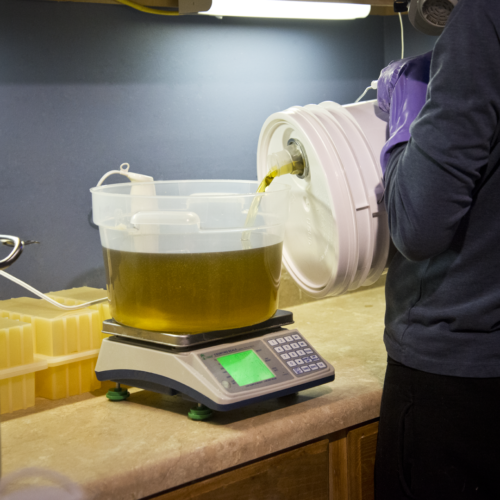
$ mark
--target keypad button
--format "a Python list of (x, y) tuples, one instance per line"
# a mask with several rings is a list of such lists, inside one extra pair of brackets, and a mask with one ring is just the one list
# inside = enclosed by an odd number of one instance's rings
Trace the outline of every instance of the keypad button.
[(299, 345), (296, 343), (292, 343), (291, 346), (293, 349), (299, 349)]
[(281, 358), (286, 360), (290, 359), (290, 356), (286, 353), (282, 354), (281, 353)]
[(294, 373), (298, 375), (303, 373), (302, 369), (298, 367), (294, 368), (293, 369)]
[(297, 354), (296, 353), (292, 351), (292, 352), (289, 353), (290, 357), (293, 358), (297, 358)]
[(283, 347), (285, 351), (289, 351), (293, 349), (288, 345), (284, 345)]
[(305, 365), (303, 366), (302, 367), (303, 372), (309, 372), (312, 370), (308, 367), (310, 366)]
[(302, 359), (297, 359), (295, 360), (297, 365), (301, 365), (305, 363), (304, 362)]
[(310, 364), (312, 360), (308, 357), (304, 357), (303, 360), (304, 362), (309, 364), (309, 362)]
[[(288, 366), (292, 367), (295, 366), (296, 366), (296, 365), (295, 361), (291, 360), (289, 361), (287, 361)], [(317, 367), (316, 368), (317, 370)]]
[(298, 355), (303, 356), (305, 355), (305, 351), (303, 350), (298, 350), (297, 353)]
[(294, 340), (301, 340), (301, 339), (300, 335), (296, 334), (292, 335), (292, 336)]
[(322, 362), (318, 362), (317, 365), (320, 369), (326, 368), (326, 364)]
[(310, 364), (309, 366), (313, 371), (318, 369), (318, 366), (315, 364)]
[(286, 342), (284, 339), (285, 338), (278, 338), (276, 339), (279, 344), (282, 344)]
[(312, 354), (313, 352), (313, 350), (309, 348), (305, 348), (304, 350), (306, 353), (307, 354)]
[(307, 343), (303, 341), (302, 341), (298, 342), (298, 343), (300, 347), (306, 347), (307, 345)]
[(274, 348), (276, 352), (280, 353), (284, 352), (284, 349), (281, 347), (279, 346)]
[(267, 342), (272, 346), (274, 346), (278, 345), (278, 342), (276, 340), (272, 339)]
[(290, 336), (286, 336), (285, 339), (287, 342), (292, 342), (293, 340), (294, 339)]
[(310, 358), (315, 361), (320, 359), (319, 358), (317, 355), (316, 355), (311, 355)]

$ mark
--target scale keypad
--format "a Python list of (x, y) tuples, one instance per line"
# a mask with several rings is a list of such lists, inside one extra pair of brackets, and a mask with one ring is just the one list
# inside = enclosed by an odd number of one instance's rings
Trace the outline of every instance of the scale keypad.
[(328, 367), (302, 337), (298, 333), (293, 335), (281, 336), (266, 340), (270, 347), (276, 352), (288, 369), (297, 376), (305, 375), (318, 370), (322, 370)]

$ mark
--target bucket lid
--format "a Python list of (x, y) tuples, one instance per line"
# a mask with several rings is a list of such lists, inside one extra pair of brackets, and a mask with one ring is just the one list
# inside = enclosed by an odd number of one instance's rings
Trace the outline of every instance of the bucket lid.
[(372, 253), (372, 262), (367, 278), (360, 284), (364, 286), (370, 285), (377, 281), (387, 264), (390, 242), (390, 238), (387, 215), (384, 200), (384, 189), (382, 179), (383, 175), (379, 161), (380, 151), (386, 141), (388, 116), (380, 111), (376, 100), (343, 106), (333, 102), (327, 101), (319, 104), (335, 116), (350, 139), (361, 172), (370, 207), (372, 231), (374, 237)]
[(285, 233), (283, 252), (283, 261), (291, 276), (307, 293), (318, 298), (328, 295), (337, 295), (356, 288), (381, 275), (387, 256), (384, 247), (386, 239), (388, 249), (388, 231), (383, 231), (384, 220), (378, 216), (384, 211), (379, 202), (377, 190), (381, 191), (381, 174), (361, 128), (355, 126), (355, 121), (344, 108), (334, 103), (323, 103), (318, 106), (295, 107), (271, 115), (263, 125), (259, 139), (257, 154), (257, 167), (259, 180), (264, 178), (268, 170), (268, 155), (282, 151), (291, 138), (300, 143), (307, 158), (308, 172), (303, 179), (291, 174), (275, 178), (268, 191), (284, 184), (290, 187), (290, 211)]

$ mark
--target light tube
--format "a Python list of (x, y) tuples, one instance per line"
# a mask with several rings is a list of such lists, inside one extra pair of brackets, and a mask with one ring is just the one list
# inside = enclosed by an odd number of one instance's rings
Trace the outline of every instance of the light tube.
[(272, 0), (212, 0), (212, 7), (207, 12), (199, 12), (202, 14), (223, 17), (227, 16), (244, 17), (276, 18), (295, 19), (336, 20), (362, 18), (367, 17), (370, 12), (371, 6), (358, 4), (302, 1)]

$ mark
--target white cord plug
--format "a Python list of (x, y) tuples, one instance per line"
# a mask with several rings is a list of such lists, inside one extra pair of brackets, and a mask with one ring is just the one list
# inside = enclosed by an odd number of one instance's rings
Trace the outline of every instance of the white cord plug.
[(359, 102), (366, 94), (370, 89), (377, 90), (378, 86), (378, 80), (373, 80), (375, 81), (372, 81), (370, 86), (366, 88), (362, 94), (356, 99), (355, 103)]
[(97, 184), (96, 188), (97, 187), (101, 186), (104, 181), (110, 176), (116, 174), (124, 175), (132, 182), (152, 182), (154, 181), (153, 177), (137, 173), (129, 172), (130, 165), (128, 163), (124, 163), (120, 165), (120, 170), (113, 170), (108, 172), (103, 176), (101, 178)]

